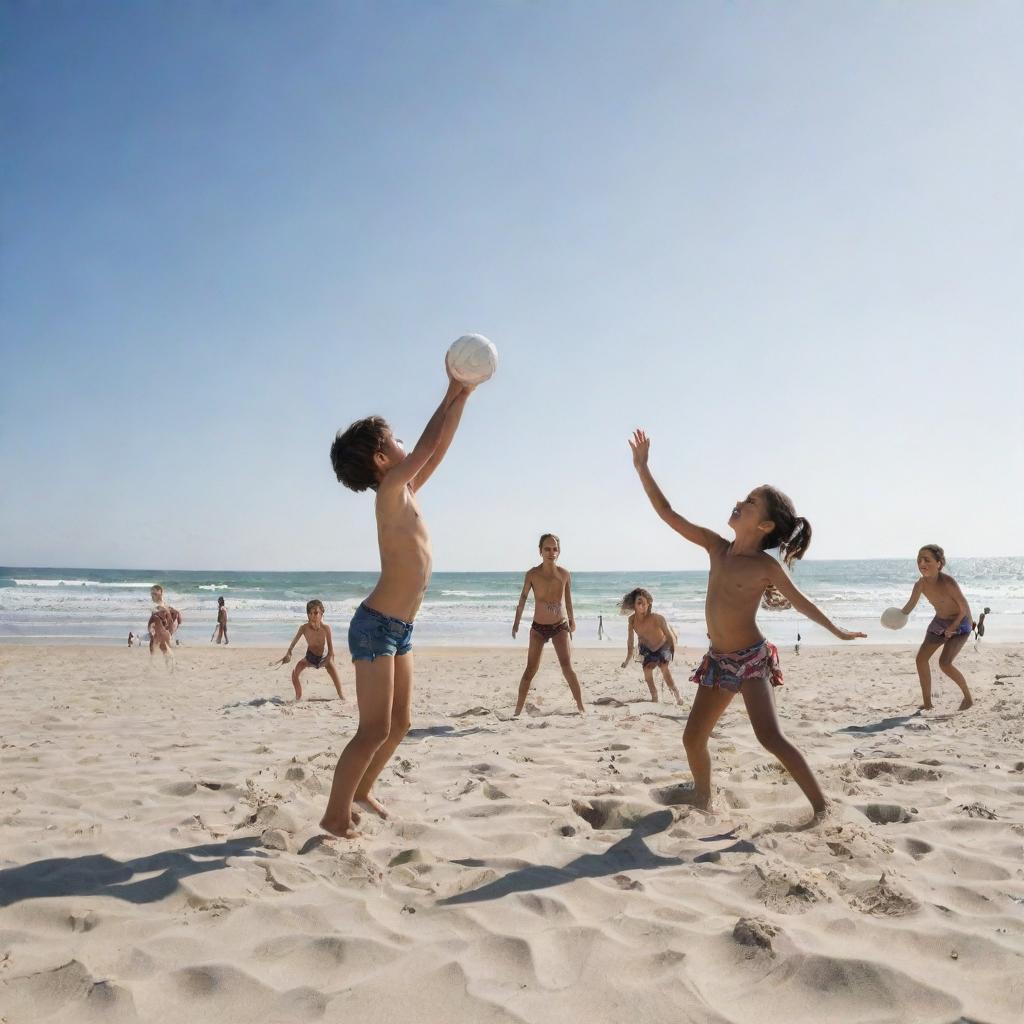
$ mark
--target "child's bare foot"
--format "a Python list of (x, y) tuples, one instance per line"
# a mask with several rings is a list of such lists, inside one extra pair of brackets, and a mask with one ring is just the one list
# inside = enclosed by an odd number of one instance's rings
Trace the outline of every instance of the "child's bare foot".
[(959, 706), (958, 710), (962, 711), (970, 708), (973, 704), (973, 699), (969, 694), (965, 694), (964, 698)]
[(934, 708), (933, 704), (929, 703), (918, 705), (918, 710), (933, 710)]
[(336, 823), (332, 822), (328, 823), (326, 818), (321, 820), (319, 824), (321, 828), (331, 836), (335, 838), (354, 839), (360, 837), (361, 834), (355, 828), (356, 823), (351, 817), (347, 821)]
[(356, 802), (364, 807), (371, 812), (386, 820), (389, 818), (389, 812), (376, 798), (371, 795), (363, 797), (356, 797)]

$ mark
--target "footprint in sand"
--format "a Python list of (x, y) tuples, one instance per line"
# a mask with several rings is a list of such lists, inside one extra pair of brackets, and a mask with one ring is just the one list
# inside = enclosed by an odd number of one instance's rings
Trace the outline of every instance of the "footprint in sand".
[(914, 820), (916, 813), (898, 804), (871, 803), (866, 805), (861, 805), (857, 807), (873, 824), (900, 824), (909, 822)]
[(870, 780), (882, 777), (890, 777), (905, 783), (923, 781), (939, 781), (942, 777), (942, 773), (931, 768), (919, 767), (888, 761), (867, 761), (856, 764), (856, 771), (863, 777)]

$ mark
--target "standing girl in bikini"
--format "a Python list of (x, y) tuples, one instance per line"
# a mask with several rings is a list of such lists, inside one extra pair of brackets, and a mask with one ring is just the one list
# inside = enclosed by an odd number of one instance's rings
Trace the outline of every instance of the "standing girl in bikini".
[(534, 594), (535, 606), (534, 620), (531, 626), (527, 664), (520, 682), (515, 712), (517, 717), (521, 714), (533, 679), (538, 669), (545, 644), (551, 639), (562, 671), (579, 711), (584, 711), (580, 684), (571, 663), (571, 635), (576, 629), (571, 598), (571, 574), (556, 564), (560, 551), (559, 537), (552, 534), (545, 534), (540, 537), (539, 548), (543, 562), (527, 571), (515, 616), (511, 636), (516, 637), (527, 598), (532, 588)]
[(776, 715), (773, 688), (783, 683), (776, 647), (766, 641), (756, 624), (758, 606), (766, 596), (776, 608), (787, 603), (844, 641), (866, 636), (839, 628), (797, 589), (782, 566), (765, 551), (777, 546), (787, 566), (804, 555), (812, 538), (809, 521), (796, 515), (791, 500), (773, 487), (761, 485), (734, 506), (728, 522), (736, 537), (731, 543), (710, 529), (695, 525), (676, 513), (654, 480), (648, 467), (650, 439), (639, 429), (630, 441), (634, 464), (648, 498), (660, 517), (683, 537), (706, 549), (710, 559), (706, 619), (711, 646), (691, 680), (699, 684), (682, 738), (694, 782), (693, 804), (710, 810), (712, 796), (707, 742), (714, 726), (735, 695), (741, 693), (757, 740), (785, 766), (810, 802), (817, 817), (826, 811), (827, 801), (803, 754), (784, 736)]
[(946, 561), (943, 549), (937, 545), (925, 545), (919, 551), (917, 561), (921, 577), (914, 586), (910, 599), (901, 611), (909, 615), (923, 594), (934, 607), (936, 614), (927, 628), (923, 642), (915, 659), (923, 697), (922, 710), (932, 710), (930, 660), (938, 648), (943, 649), (938, 663), (943, 673), (953, 680), (963, 693), (963, 699), (958, 710), (967, 710), (973, 702), (966, 680), (953, 663), (971, 634), (973, 624), (969, 606), (957, 582), (943, 571)]

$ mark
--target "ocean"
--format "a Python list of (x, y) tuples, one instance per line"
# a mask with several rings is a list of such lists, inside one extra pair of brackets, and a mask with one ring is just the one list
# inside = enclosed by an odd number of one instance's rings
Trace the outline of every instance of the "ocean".
[[(336, 646), (343, 649), (348, 618), (376, 581), (376, 572), (234, 572), (0, 567), (0, 642), (124, 644), (129, 631), (144, 635), (150, 609), (149, 586), (162, 583), (167, 600), (182, 612), (184, 622), (179, 635), (183, 644), (206, 644), (216, 624), (217, 597), (225, 597), (231, 643), (254, 645), (286, 645), (305, 616), (305, 601), (318, 597), (326, 606), (326, 621), (335, 628)], [(870, 643), (917, 643), (933, 613), (923, 599), (903, 631), (889, 631), (878, 623), (885, 607), (905, 604), (918, 573), (912, 559), (799, 562), (793, 574), (798, 586), (839, 625), (868, 633)], [(573, 600), (577, 625), (576, 644), (587, 646), (625, 645), (625, 625), (617, 610), (618, 599), (635, 586), (645, 586), (654, 596), (654, 607), (673, 623), (682, 645), (705, 645), (704, 607), (707, 573), (703, 571), (573, 572)], [(523, 572), (435, 572), (415, 626), (418, 645), (525, 645), (533, 604), (528, 603), (518, 641), (512, 641), (511, 628)], [(986, 639), (995, 642), (1024, 642), (1024, 557), (961, 559), (947, 567), (961, 585), (975, 616), (988, 606)], [(759, 621), (763, 633), (778, 644), (793, 645), (799, 633), (806, 644), (838, 643), (829, 633), (792, 611), (761, 611)], [(598, 638), (599, 616), (604, 628), (604, 639)]]

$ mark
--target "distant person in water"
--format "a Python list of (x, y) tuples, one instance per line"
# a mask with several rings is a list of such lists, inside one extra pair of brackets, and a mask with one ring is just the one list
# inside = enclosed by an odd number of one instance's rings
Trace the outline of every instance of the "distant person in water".
[(174, 636), (183, 620), (179, 611), (165, 603), (163, 586), (156, 584), (151, 589), (151, 598), (155, 606), (151, 614), (147, 627), (150, 638), (149, 648), (152, 656), (158, 647), (167, 659), (172, 655), (172, 645)]
[(133, 632), (134, 631), (130, 631), (128, 635), (128, 647), (130, 648), (134, 646), (135, 642), (135, 636)]
[(218, 604), (217, 623), (215, 629), (213, 638), (217, 644), (228, 644), (227, 623), (227, 615), (224, 596), (218, 597)]
[(918, 551), (917, 564), (921, 576), (915, 584), (910, 598), (901, 611), (907, 615), (913, 610), (922, 595), (931, 603), (936, 613), (926, 630), (924, 639), (915, 659), (922, 693), (921, 710), (932, 710), (931, 678), (930, 661), (937, 650), (942, 649), (938, 667), (958, 686), (963, 696), (958, 710), (966, 710), (974, 703), (965, 676), (954, 666), (954, 661), (971, 635), (973, 624), (969, 606), (957, 582), (943, 570), (947, 562), (943, 548), (929, 543)]
[(556, 564), (560, 553), (560, 540), (555, 534), (546, 533), (541, 536), (539, 546), (542, 561), (526, 573), (512, 628), (512, 637), (516, 638), (527, 599), (532, 589), (535, 602), (534, 618), (531, 625), (527, 663), (520, 682), (514, 715), (518, 717), (522, 712), (533, 680), (539, 667), (545, 644), (550, 640), (558, 658), (560, 667), (578, 710), (584, 712), (580, 683), (571, 663), (571, 637), (576, 628), (571, 597), (571, 573)]
[(294, 667), (291, 678), (297, 702), (302, 699), (301, 675), (308, 668), (318, 669), (325, 668), (334, 685), (339, 699), (344, 700), (340, 678), (334, 662), (333, 638), (331, 629), (323, 620), (325, 609), (321, 601), (313, 599), (306, 604), (307, 622), (300, 626), (280, 663), (287, 664), (291, 658), (292, 651), (300, 639), (305, 639), (308, 645), (306, 653)]
[(711, 763), (707, 745), (713, 728), (735, 696), (741, 694), (758, 742), (781, 762), (812, 805), (816, 820), (827, 811), (828, 803), (805, 757), (783, 733), (776, 713), (774, 689), (784, 683), (776, 648), (763, 637), (756, 620), (759, 605), (794, 608), (844, 641), (865, 636), (839, 627), (799, 591), (779, 561), (766, 553), (776, 547), (787, 567), (804, 555), (811, 541), (811, 524), (796, 514), (791, 499), (770, 485), (758, 486), (732, 508), (728, 523), (735, 536), (731, 542), (708, 528), (694, 524), (676, 512), (655, 481), (649, 467), (650, 438), (638, 429), (630, 441), (634, 466), (649, 501), (661, 519), (684, 538), (708, 551), (710, 566), (705, 609), (710, 648), (690, 680), (698, 685), (682, 739), (694, 782), (693, 804), (708, 809), (712, 804)]
[(656, 667), (660, 670), (664, 685), (668, 687), (678, 705), (682, 700), (669, 667), (675, 655), (677, 636), (663, 615), (653, 612), (653, 597), (646, 589), (636, 588), (624, 596), (620, 604), (620, 612), (629, 616), (627, 623), (627, 647), (626, 658), (621, 666), (624, 670), (633, 658), (634, 633), (637, 637), (643, 674), (652, 701), (657, 701), (657, 690), (654, 679), (654, 671)]

